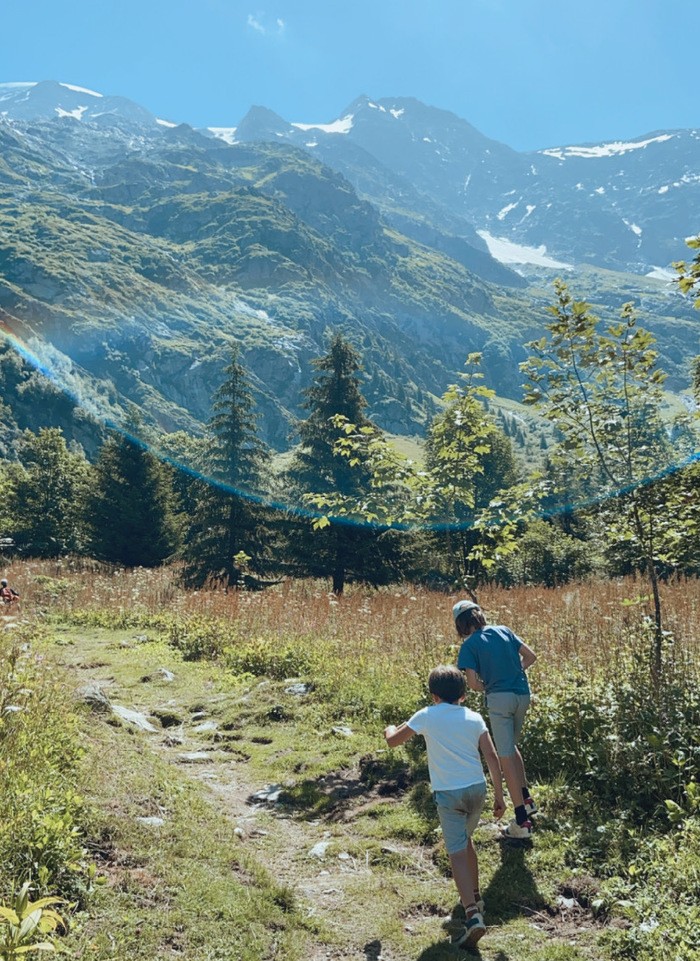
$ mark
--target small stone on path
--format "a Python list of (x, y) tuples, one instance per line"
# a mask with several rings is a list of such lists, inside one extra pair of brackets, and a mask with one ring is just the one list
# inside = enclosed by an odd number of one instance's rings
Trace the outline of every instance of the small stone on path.
[(125, 707), (121, 705), (112, 705), (112, 712), (124, 721), (142, 730), (149, 732), (156, 732), (157, 730), (144, 714), (134, 710)]
[(212, 732), (217, 730), (218, 726), (217, 722), (210, 720), (202, 723), (193, 728), (193, 732), (201, 733)]
[(203, 751), (195, 751), (191, 752), (185, 752), (178, 755), (177, 760), (182, 763), (190, 764), (206, 762), (210, 760), (210, 754)]
[(165, 820), (163, 818), (155, 816), (139, 816), (136, 820), (145, 825), (157, 827), (163, 826), (165, 824)]
[(279, 799), (282, 789), (281, 785), (271, 784), (252, 795), (253, 801), (276, 803)]
[(331, 843), (330, 841), (320, 841), (308, 851), (309, 857), (324, 859), (326, 855), (327, 850)]
[(76, 691), (76, 697), (91, 708), (91, 710), (97, 713), (106, 713), (110, 712), (112, 708), (110, 700), (102, 688), (96, 685), (87, 685), (80, 688)]

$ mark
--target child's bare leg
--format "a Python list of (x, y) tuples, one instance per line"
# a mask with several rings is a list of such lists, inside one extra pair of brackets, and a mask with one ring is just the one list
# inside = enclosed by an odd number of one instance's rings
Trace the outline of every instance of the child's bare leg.
[(524, 763), (522, 756), (518, 748), (516, 747), (514, 756), (518, 770), (520, 781), (521, 779), (522, 788), (527, 788), (527, 779), (525, 770)]
[(499, 758), (501, 766), (506, 783), (514, 808), (523, 804), (523, 795), (522, 790), (525, 786), (524, 773), (524, 768), (521, 756), (516, 748), (515, 754)]
[[(478, 879), (474, 872), (474, 865), (476, 861), (476, 854), (471, 843), (467, 847), (458, 852), (449, 855), (452, 872), (461, 902), (466, 911), (469, 907), (474, 911), (474, 892), (477, 886)], [(468, 850), (471, 846), (471, 856)]]
[(474, 901), (478, 900), (479, 892), (479, 877), (477, 855), (473, 844), (471, 838), (470, 838), (466, 849), (468, 866), (473, 882), (473, 899)]

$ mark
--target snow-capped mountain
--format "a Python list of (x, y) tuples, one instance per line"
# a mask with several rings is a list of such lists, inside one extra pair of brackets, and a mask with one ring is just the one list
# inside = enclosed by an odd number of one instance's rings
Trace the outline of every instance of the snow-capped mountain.
[[(362, 95), (330, 122), (290, 122), (265, 107), (254, 107), (235, 126), (213, 127), (201, 132), (229, 144), (260, 141), (293, 144), (344, 175), (361, 194), (376, 204), (391, 224), (416, 239), (436, 246), (493, 281), (508, 283), (507, 274), (499, 274), (488, 253), (503, 263), (536, 265), (558, 269), (585, 263), (647, 275), (666, 267), (684, 254), (684, 239), (700, 230), (700, 129), (650, 132), (630, 141), (548, 147), (534, 152), (520, 152), (487, 137), (461, 117), (411, 98), (373, 99)], [(0, 121), (78, 121), (107, 128), (137, 126), (139, 130), (164, 131), (174, 125), (124, 97), (104, 95), (73, 84), (46, 81), (0, 84)]]
[(36, 82), (22, 82), (0, 83), (0, 117), (16, 120), (30, 120), (71, 119), (101, 124), (123, 121), (150, 126), (157, 124), (174, 125), (159, 120), (145, 108), (124, 97), (114, 96), (105, 96), (101, 93), (71, 84), (51, 81)]
[(697, 353), (698, 318), (672, 283), (587, 269), (587, 263), (643, 275), (685, 256), (684, 238), (700, 225), (700, 143), (697, 131), (663, 131), (628, 142), (550, 148), (523, 154), (488, 138), (459, 117), (411, 99), (356, 100), (330, 123), (290, 122), (259, 106), (234, 125), (203, 131), (161, 120), (138, 104), (63, 82), (0, 84), (0, 323), (47, 364), (114, 403), (135, 399), (162, 425), (191, 429), (209, 417), (210, 386), (220, 375), (231, 340), (240, 344), (258, 389), (266, 437), (283, 449), (309, 379), (309, 360), (323, 351), (327, 330), (344, 328), (363, 349), (370, 414), (394, 433), (416, 433), (431, 415), (435, 398), (458, 377), (468, 352), (480, 351), (488, 384), (507, 397), (519, 396), (518, 363), (546, 321), (551, 271), (567, 272), (575, 289), (581, 264), (586, 276), (578, 292), (610, 319), (623, 301), (634, 300), (657, 338), (673, 388), (685, 387), (689, 360)]
[[(517, 263), (519, 246), (538, 251), (544, 265), (590, 263), (644, 274), (682, 257), (684, 238), (700, 230), (700, 130), (655, 131), (630, 141), (555, 147), (523, 154), (486, 137), (460, 117), (409, 98), (373, 100), (361, 96), (329, 124), (290, 123), (262, 108), (253, 108), (236, 128), (215, 128), (209, 132), (230, 142), (266, 139), (285, 140), (320, 156), (324, 162), (342, 171), (359, 189), (372, 193), (364, 180), (363, 154), (437, 206), (447, 219), (456, 217), (473, 225), (496, 257)], [(386, 206), (381, 183), (376, 183), (375, 201)], [(524, 262), (528, 252), (519, 252)]]

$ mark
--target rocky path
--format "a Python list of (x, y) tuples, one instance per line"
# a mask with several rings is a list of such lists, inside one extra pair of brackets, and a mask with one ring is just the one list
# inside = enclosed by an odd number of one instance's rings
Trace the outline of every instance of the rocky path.
[[(309, 819), (300, 808), (290, 811), (280, 800), (286, 786), (267, 780), (260, 763), (249, 763), (257, 742), (273, 741), (277, 729), (271, 726), (270, 737), (228, 731), (220, 716), (251, 700), (249, 689), (235, 694), (219, 690), (211, 670), (178, 661), (160, 649), (158, 665), (137, 675), (137, 664), (152, 660), (153, 652), (143, 640), (95, 634), (65, 648), (60, 659), (69, 670), (79, 696), (106, 718), (111, 714), (147, 750), (162, 758), (182, 776), (199, 784), (219, 813), (234, 825), (237, 839), (289, 890), (318, 930), (307, 949), (308, 961), (380, 960), (418, 958), (421, 952), (398, 953), (383, 946), (387, 922), (409, 940), (429, 927), (434, 940), (444, 941), (447, 936), (441, 925), (448, 913), (439, 908), (435, 895), (448, 904), (452, 893), (449, 882), (437, 872), (424, 848), (407, 843), (377, 841), (371, 853), (358, 851), (354, 814), (366, 811), (377, 799), (364, 789), (336, 815)], [(403, 879), (410, 874), (412, 887), (425, 888), (416, 905), (401, 911), (399, 890)], [(394, 879), (376, 869), (377, 859), (400, 864)], [(350, 778), (339, 790), (351, 794), (358, 783)], [(157, 828), (159, 819), (147, 815), (143, 820)]]
[[(279, 757), (290, 751), (283, 724), (246, 726), (245, 712), (270, 694), (269, 682), (253, 682), (244, 689), (227, 688), (212, 665), (182, 663), (169, 649), (138, 638), (95, 632), (78, 637), (61, 649), (60, 659), (82, 697), (106, 713), (107, 707), (142, 750), (164, 760), (181, 777), (198, 784), (218, 814), (234, 825), (237, 843), (291, 892), (295, 902), (310, 921), (304, 957), (310, 961), (442, 961), (467, 956), (449, 945), (450, 909), (455, 900), (451, 881), (435, 866), (432, 847), (392, 838), (386, 842), (373, 826), (372, 815), (397, 804), (397, 798), (381, 797), (358, 781), (357, 771), (335, 772), (332, 779), (318, 778), (320, 787), (347, 800), (314, 817), (299, 803), (292, 807), (284, 803), (285, 792), (298, 777), (274, 783), (274, 769), (266, 776), (265, 757)], [(580, 961), (597, 957), (589, 920), (572, 908), (566, 917), (540, 896), (522, 850), (508, 863), (493, 825), (484, 825), (479, 843), (487, 876), (517, 871), (531, 884), (530, 901), (500, 920), (482, 941), (480, 956), (489, 961)], [(270, 699), (304, 697), (291, 681)], [(296, 735), (290, 722), (285, 729), (287, 739)]]

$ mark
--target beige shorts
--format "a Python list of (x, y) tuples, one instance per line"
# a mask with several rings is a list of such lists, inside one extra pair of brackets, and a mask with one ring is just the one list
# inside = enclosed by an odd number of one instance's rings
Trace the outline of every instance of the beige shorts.
[(522, 729), (525, 716), (530, 703), (530, 694), (517, 694), (510, 692), (496, 692), (487, 695), (486, 699), (492, 735), (499, 757), (508, 757), (514, 755), (518, 739)]
[(440, 823), (448, 854), (455, 854), (466, 848), (469, 839), (478, 825), (486, 796), (486, 785), (484, 781), (469, 786), (452, 790), (434, 791)]

